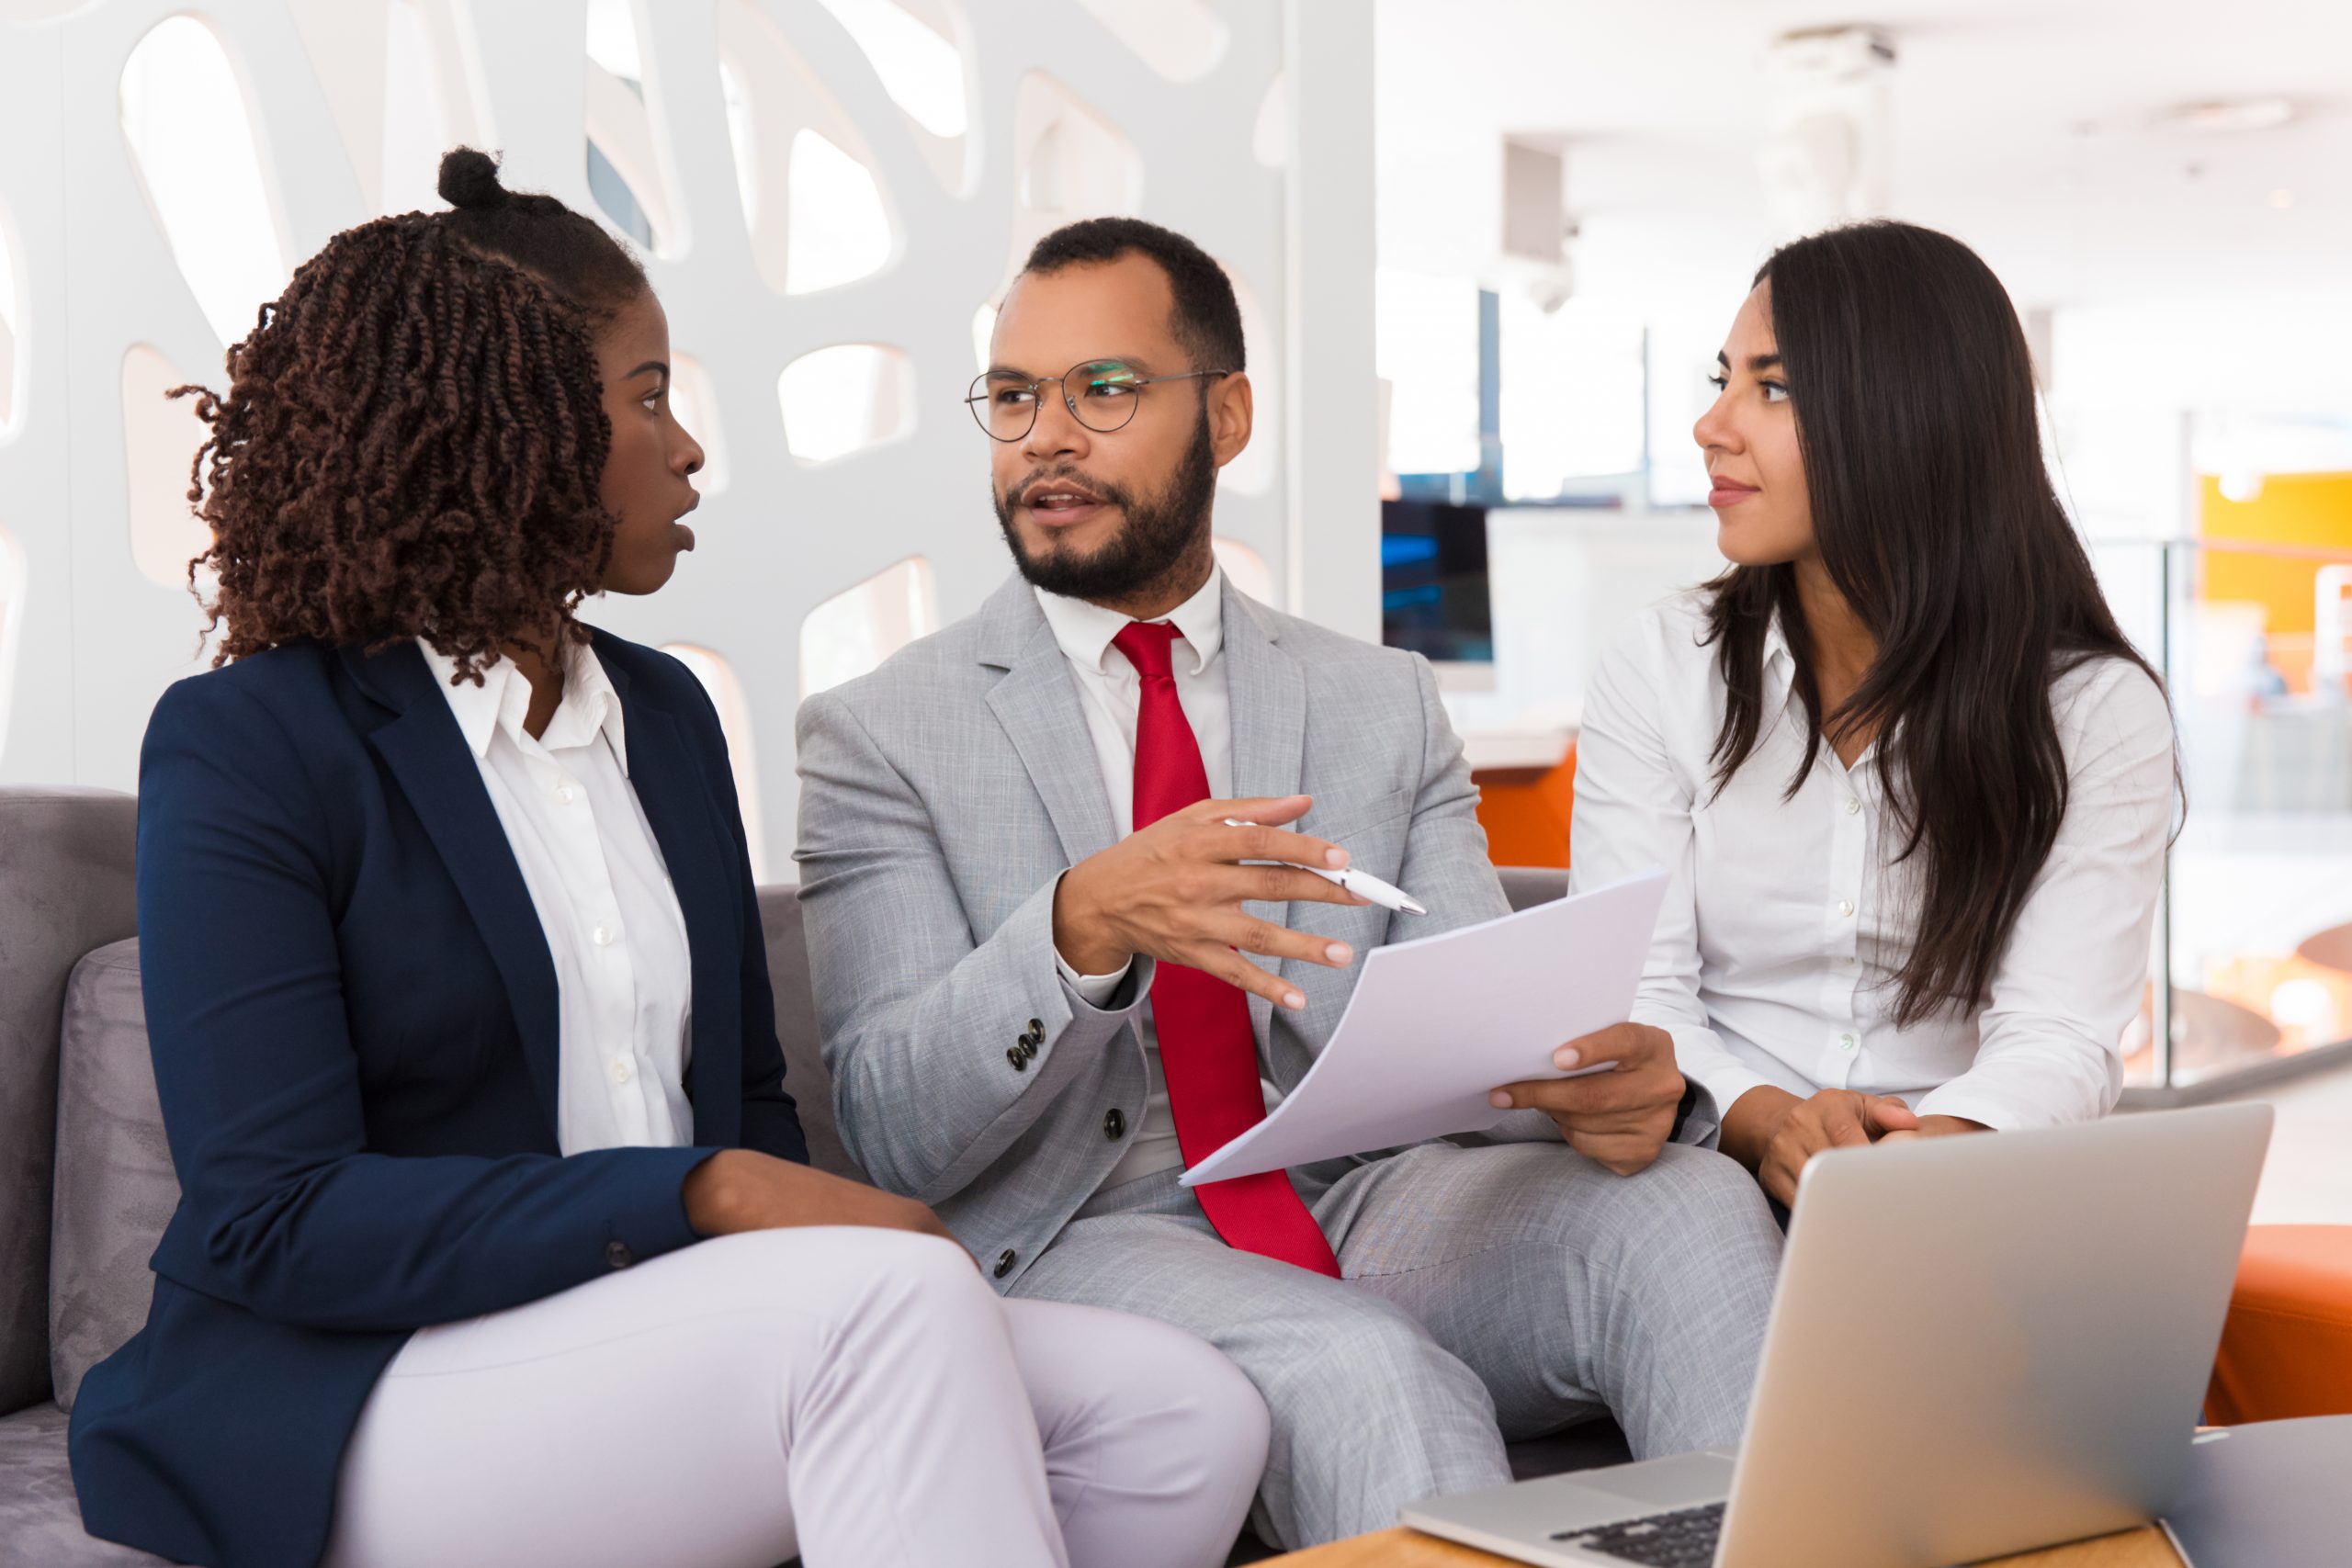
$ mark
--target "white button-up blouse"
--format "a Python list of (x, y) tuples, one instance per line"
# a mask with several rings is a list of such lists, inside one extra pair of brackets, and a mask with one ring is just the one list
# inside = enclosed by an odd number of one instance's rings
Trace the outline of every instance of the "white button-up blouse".
[(1713, 1100), (1700, 1114), (1713, 1122), (1747, 1091), (1768, 1083), (1802, 1097), (1829, 1087), (1903, 1097), (1917, 1113), (1952, 1115), (2003, 1130), (2094, 1119), (2112, 1108), (2121, 1087), (2120, 1033), (2140, 1007), (2150, 972), (2151, 931), (2175, 804), (2173, 728), (2165, 696), (2141, 669), (2118, 658), (2095, 659), (2059, 677), (2051, 693), (2071, 787), (2066, 813), (1979, 1007), (1949, 1006), (1906, 1030), (1894, 1022), (1894, 979), (1913, 942), (1915, 874), (1897, 863), (1873, 747), (1849, 770), (1826, 742), (1792, 797), (1786, 791), (1804, 756), (1807, 728), (1790, 650), (1776, 624), (1764, 648), (1761, 730), (1754, 753), (1717, 795), (1711, 760), (1726, 704), (1714, 646), (1704, 643), (1706, 594), (1696, 590), (1644, 611), (1611, 645), (1593, 678), (1579, 738), (1572, 829), (1572, 886), (1594, 888), (1658, 865), (1673, 876), (1632, 1017), (1671, 1033), (1681, 1070)]
[(681, 1146), (692, 1142), (693, 1118), (684, 1088), (691, 1001), (690, 959), (684, 917), (654, 835), (629, 782), (623, 705), (592, 649), (566, 643), (564, 693), (542, 736), (534, 739), (525, 727), (532, 688), (514, 663), (501, 659), (483, 669), (483, 685), (449, 683), (455, 662), (419, 641), (476, 762), (539, 918), (558, 980), (560, 1018), (558, 1143), (564, 1155), (616, 1146)]

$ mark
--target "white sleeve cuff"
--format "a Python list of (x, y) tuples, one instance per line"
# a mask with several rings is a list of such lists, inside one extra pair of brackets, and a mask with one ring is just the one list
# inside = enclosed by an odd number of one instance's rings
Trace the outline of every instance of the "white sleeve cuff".
[(1098, 1010), (1103, 1009), (1133, 969), (1133, 957), (1114, 972), (1102, 976), (1081, 975), (1057, 952), (1055, 955), (1057, 966), (1063, 981), (1080, 1000)]

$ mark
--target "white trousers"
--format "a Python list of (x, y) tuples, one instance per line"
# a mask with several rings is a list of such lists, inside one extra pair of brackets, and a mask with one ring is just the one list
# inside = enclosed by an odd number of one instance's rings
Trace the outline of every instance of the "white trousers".
[(1143, 1318), (1075, 1305), (996, 1299), (967, 1256), (947, 1241), (892, 1230), (840, 1227), (769, 1231), (708, 1240), (517, 1309), (417, 1332), (375, 1387), (344, 1459), (326, 1568), (771, 1568), (798, 1552), (810, 1568), (1198, 1568), (1225, 1562), (1264, 1464), (1268, 1416), (1251, 1383), (1202, 1339)]

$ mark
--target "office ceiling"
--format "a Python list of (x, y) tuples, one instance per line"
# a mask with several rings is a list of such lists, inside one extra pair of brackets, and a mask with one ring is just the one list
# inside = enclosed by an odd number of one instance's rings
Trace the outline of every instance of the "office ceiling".
[[(1766, 127), (1765, 49), (1786, 29), (1862, 21), (1894, 39), (1894, 213), (1952, 231), (1979, 247), (2026, 306), (2231, 299), (2352, 299), (2352, 6), (2331, 0), (1878, 0), (1860, 13), (1818, 0), (1376, 0), (1382, 259), (1408, 265), (1434, 262), (1445, 227), (1446, 169), (1458, 174), (1505, 133), (1556, 138), (1566, 152), (1568, 209), (1584, 225), (1575, 254), (1584, 288), (1631, 294), (1722, 287), (1750, 270), (1770, 243), (1755, 152)], [(2284, 97), (2295, 118), (2276, 129), (2199, 133), (2165, 117), (2187, 103)]]

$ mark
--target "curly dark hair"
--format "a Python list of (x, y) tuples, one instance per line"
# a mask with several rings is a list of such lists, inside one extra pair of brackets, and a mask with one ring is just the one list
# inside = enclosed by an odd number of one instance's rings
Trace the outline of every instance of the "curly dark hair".
[(424, 636), (472, 680), (502, 644), (532, 645), (554, 622), (564, 636), (584, 637), (571, 614), (607, 570), (617, 520), (599, 503), (599, 481), (611, 442), (592, 334), (649, 288), (639, 263), (599, 226), (548, 196), (505, 191), (489, 155), (461, 148), (444, 157), (438, 188), (454, 210), (390, 216), (339, 233), (296, 272), (282, 297), (262, 308), (253, 332), (227, 353), (228, 391), (182, 386), (211, 432), (192, 463), (189, 500), (213, 534), (210, 548), (189, 563), (189, 581), (209, 562), (219, 575), (208, 630), (227, 624), (215, 665), (302, 638), (376, 649)]

